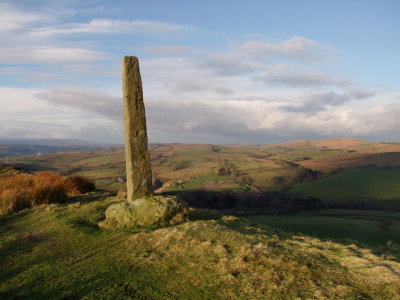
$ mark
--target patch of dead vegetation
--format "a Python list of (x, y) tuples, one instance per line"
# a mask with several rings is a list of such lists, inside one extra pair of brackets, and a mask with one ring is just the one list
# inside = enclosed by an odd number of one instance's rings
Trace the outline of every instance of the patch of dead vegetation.
[(27, 241), (31, 243), (36, 243), (41, 241), (44, 240), (44, 237), (40, 231), (34, 230), (35, 231), (30, 231), (26, 233), (21, 236), (22, 239)]
[(174, 269), (177, 277), (171, 280), (180, 281), (183, 286), (198, 285), (208, 281), (218, 286), (220, 299), (293, 299), (297, 298), (324, 299), (354, 299), (368, 291), (368, 297), (375, 299), (396, 299), (400, 286), (400, 265), (397, 261), (383, 259), (375, 255), (369, 250), (359, 248), (354, 245), (344, 245), (302, 236), (280, 237), (266, 227), (255, 226), (235, 217), (226, 216), (220, 220), (198, 221), (187, 223), (171, 228), (165, 228), (152, 231), (143, 231), (130, 237), (125, 244), (142, 249), (139, 263), (144, 266), (152, 265), (156, 270)]

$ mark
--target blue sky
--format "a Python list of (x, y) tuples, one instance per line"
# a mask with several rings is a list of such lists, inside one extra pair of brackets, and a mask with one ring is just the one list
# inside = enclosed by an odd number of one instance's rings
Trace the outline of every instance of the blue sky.
[(31, 138), (75, 138), (98, 142), (122, 142), (121, 91), (120, 61), (125, 54), (139, 56), (143, 82), (150, 142), (247, 143), (268, 143), (296, 139), (312, 139), (336, 137), (354, 137), (377, 141), (397, 141), (400, 133), (400, 84), (398, 72), (400, 66), (399, 1), (123, 1), (45, 1), (0, 1), (0, 137)]

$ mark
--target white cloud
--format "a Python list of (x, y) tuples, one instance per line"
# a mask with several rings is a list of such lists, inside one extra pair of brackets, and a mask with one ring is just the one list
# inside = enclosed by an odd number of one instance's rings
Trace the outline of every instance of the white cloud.
[(48, 36), (64, 34), (81, 34), (85, 33), (89, 34), (98, 33), (126, 33), (137, 34), (153, 32), (163, 33), (183, 31), (189, 28), (181, 25), (164, 22), (160, 22), (140, 20), (129, 21), (125, 20), (107, 19), (94, 19), (87, 23), (69, 23), (56, 26), (35, 28), (31, 33), (34, 36)]
[(89, 61), (102, 60), (108, 58), (108, 54), (100, 51), (78, 48), (69, 48), (55, 47), (48, 45), (50, 46), (38, 46), (16, 47), (4, 47), (0, 49), (0, 62), (5, 63), (21, 63), (19, 64), (28, 63), (55, 63)]
[(15, 10), (10, 4), (6, 3), (0, 3), (0, 32), (6, 32), (11, 31), (22, 28), (33, 22), (42, 21), (45, 17), (41, 15), (28, 12), (24, 12)]

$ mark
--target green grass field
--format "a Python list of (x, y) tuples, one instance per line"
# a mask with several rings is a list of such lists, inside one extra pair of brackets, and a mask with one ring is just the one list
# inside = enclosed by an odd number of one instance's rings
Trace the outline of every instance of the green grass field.
[(262, 224), (283, 230), (287, 232), (300, 233), (325, 239), (342, 240), (352, 240), (368, 246), (384, 246), (389, 240), (400, 245), (400, 212), (365, 211), (359, 210), (327, 209), (317, 211), (297, 213), (293, 215), (259, 215), (247, 217), (250, 221), (258, 224)]
[(393, 208), (400, 208), (400, 167), (396, 166), (378, 166), (380, 167), (357, 168), (345, 169), (329, 177), (316, 181), (303, 183), (292, 186), (288, 193), (291, 196), (307, 197), (312, 196), (320, 199), (328, 206), (343, 206), (351, 204), (360, 204), (364, 203), (372, 207)]
[(134, 229), (104, 230), (97, 227), (97, 222), (104, 217), (104, 210), (115, 200), (106, 193), (95, 193), (88, 195), (76, 197), (68, 204), (55, 204), (22, 211), (11, 216), (0, 218), (0, 299), (231, 299), (397, 299), (400, 286), (400, 257), (394, 252), (382, 249), (371, 250), (354, 245), (323, 241), (302, 235), (287, 234), (262, 225), (253, 225), (246, 220), (206, 210), (191, 210), (189, 223), (158, 229)]
[[(297, 213), (292, 215), (259, 215), (243, 218), (224, 215), (215, 211), (191, 208), (189, 223), (164, 228), (103, 230), (96, 225), (104, 216), (105, 209), (114, 201), (120, 201), (111, 192), (99, 191), (91, 194), (74, 197), (66, 204), (53, 204), (24, 210), (10, 216), (0, 218), (0, 299), (281, 299), (400, 299), (400, 212), (330, 209)], [(257, 189), (274, 192), (276, 179), (291, 182), (299, 171), (299, 166), (285, 162), (305, 159), (302, 163), (318, 170), (372, 164), (376, 166), (346, 169), (317, 181), (307, 182), (293, 186), (288, 192), (293, 197), (319, 197), (327, 206), (365, 204), (373, 208), (380, 205), (391, 209), (400, 207), (400, 188), (399, 145), (355, 142), (346, 138), (337, 141), (297, 142), (274, 146), (230, 146), (163, 144), (150, 146), (153, 175), (166, 184), (164, 191), (182, 193), (200, 189), (212, 192), (235, 191), (256, 197)], [(123, 176), (124, 164), (123, 149), (114, 149), (13, 158), (12, 163), (25, 163), (32, 171), (53, 170), (68, 174), (80, 174), (95, 179), (98, 187), (115, 191), (124, 190), (124, 184), (118, 182), (117, 177)], [(231, 168), (231, 173), (219, 173), (222, 167)]]

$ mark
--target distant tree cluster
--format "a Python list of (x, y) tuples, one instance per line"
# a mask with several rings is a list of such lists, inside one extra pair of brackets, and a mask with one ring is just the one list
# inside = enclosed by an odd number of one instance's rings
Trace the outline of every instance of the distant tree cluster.
[(261, 210), (266, 211), (269, 213), (288, 213), (305, 210), (312, 210), (324, 208), (322, 201), (314, 197), (300, 197), (292, 198), (280, 193), (250, 194), (242, 194), (231, 192), (222, 192), (218, 193), (214, 192), (209, 192), (205, 190), (197, 190), (185, 193), (182, 196), (187, 203), (191, 206), (202, 208), (215, 209), (229, 209), (238, 208), (236, 209)]
[(230, 192), (221, 193), (209, 192), (205, 190), (196, 190), (183, 194), (182, 197), (190, 206), (202, 208), (217, 209), (227, 209), (234, 208), (239, 200), (234, 193)]

